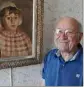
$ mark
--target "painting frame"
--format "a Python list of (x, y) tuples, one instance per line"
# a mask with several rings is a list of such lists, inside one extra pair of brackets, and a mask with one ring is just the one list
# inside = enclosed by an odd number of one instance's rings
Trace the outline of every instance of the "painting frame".
[(14, 58), (6, 59), (3, 58), (3, 60), (1, 57), (0, 62), (0, 69), (8, 68), (12, 68), (17, 67), (26, 66), (36, 64), (38, 64), (42, 62), (43, 52), (43, 21), (44, 7), (44, 0), (35, 0), (36, 2), (36, 4), (35, 9), (36, 7), (35, 12), (35, 16), (34, 14), (35, 18), (35, 21), (34, 19), (36, 29), (35, 36), (36, 39), (35, 44), (35, 53), (34, 51), (35, 55), (33, 57), (29, 58), (23, 58), (25, 57), (21, 58), (13, 59)]

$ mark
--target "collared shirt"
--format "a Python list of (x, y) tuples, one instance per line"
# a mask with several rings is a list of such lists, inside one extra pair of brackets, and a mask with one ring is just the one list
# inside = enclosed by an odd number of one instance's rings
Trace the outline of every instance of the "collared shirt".
[(45, 85), (48, 86), (82, 86), (83, 84), (83, 50), (81, 45), (79, 49), (73, 57), (74, 58), (72, 58), (69, 60), (65, 62), (61, 55), (58, 54), (58, 50), (56, 49), (51, 50), (45, 57), (44, 60), (44, 66), (42, 72), (42, 76), (44, 80), (45, 78)]
[[(70, 61), (75, 60), (77, 55), (78, 54), (80, 50), (79, 50), (73, 55), (74, 56), (67, 61)], [(60, 57), (58, 56), (61, 56), (61, 54), (59, 50), (57, 50), (56, 55), (56, 56)]]

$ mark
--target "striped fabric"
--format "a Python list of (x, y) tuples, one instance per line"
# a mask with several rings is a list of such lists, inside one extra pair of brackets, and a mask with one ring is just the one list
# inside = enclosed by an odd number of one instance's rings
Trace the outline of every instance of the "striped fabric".
[(1, 54), (1, 58), (6, 57), (22, 56), (27, 56), (32, 54), (32, 44), (29, 37), (23, 32), (21, 31), (15, 32), (11, 32), (4, 30), (0, 33), (0, 44)]

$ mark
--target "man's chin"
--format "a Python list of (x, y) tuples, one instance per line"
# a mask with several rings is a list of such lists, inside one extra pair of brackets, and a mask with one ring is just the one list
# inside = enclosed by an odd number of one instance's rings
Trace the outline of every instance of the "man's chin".
[(70, 49), (65, 49), (57, 48), (62, 52), (68, 52), (69, 50)]

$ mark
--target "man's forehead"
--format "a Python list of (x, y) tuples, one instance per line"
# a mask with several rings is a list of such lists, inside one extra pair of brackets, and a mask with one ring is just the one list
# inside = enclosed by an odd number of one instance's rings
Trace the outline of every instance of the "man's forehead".
[(62, 17), (64, 18), (60, 18), (57, 23), (58, 24), (62, 22), (69, 23), (74, 23), (74, 24), (79, 22), (74, 18), (70, 17)]
[(56, 24), (56, 27), (60, 28), (63, 27), (61, 28), (66, 28), (71, 29), (69, 28), (76, 29), (79, 27), (78, 22), (76, 19), (69, 17), (65, 17), (63, 18), (62, 18), (59, 20), (58, 21)]

